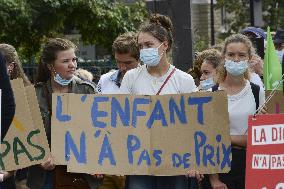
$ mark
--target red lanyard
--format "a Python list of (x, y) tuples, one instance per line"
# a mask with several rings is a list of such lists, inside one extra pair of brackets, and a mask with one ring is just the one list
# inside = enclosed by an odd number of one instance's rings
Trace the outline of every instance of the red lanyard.
[(167, 83), (168, 81), (176, 70), (176, 68), (174, 68), (168, 76), (160, 88), (156, 94), (157, 95), (159, 95), (162, 90)]

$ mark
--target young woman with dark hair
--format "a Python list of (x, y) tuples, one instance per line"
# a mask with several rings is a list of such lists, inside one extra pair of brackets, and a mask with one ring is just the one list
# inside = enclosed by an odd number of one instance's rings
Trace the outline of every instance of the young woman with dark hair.
[[(77, 58), (75, 54), (76, 47), (70, 40), (59, 38), (49, 39), (45, 45), (44, 45), (38, 69), (37, 82), (35, 86), (38, 100), (49, 144), (51, 145), (51, 99), (52, 93), (67, 93), (88, 94), (96, 93), (95, 86), (91, 83), (77, 78), (74, 74), (77, 67)], [(30, 167), (28, 173), (27, 186), (32, 189), (83, 189), (90, 189), (97, 188), (100, 181), (91, 175), (85, 174), (81, 174), (69, 173), (66, 166), (55, 165), (51, 154), (44, 163)]]
[[(170, 63), (167, 56), (169, 53), (173, 44), (173, 38), (172, 34), (173, 28), (172, 23), (169, 17), (163, 15), (155, 14), (150, 17), (150, 20), (141, 26), (138, 32), (138, 45), (140, 49), (140, 60), (144, 65), (128, 71), (124, 76), (121, 87), (121, 92), (125, 94), (146, 95), (154, 95), (173, 94), (190, 93), (198, 90), (197, 89), (192, 76), (176, 68), (172, 65)], [(127, 177), (126, 185), (128, 189), (185, 189), (189, 188), (189, 180), (185, 175), (179, 176), (154, 176), (132, 175)]]

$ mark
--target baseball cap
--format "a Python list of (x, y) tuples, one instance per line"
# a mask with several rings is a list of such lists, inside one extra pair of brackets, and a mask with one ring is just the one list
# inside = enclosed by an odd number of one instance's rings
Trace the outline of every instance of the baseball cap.
[(254, 27), (248, 27), (244, 29), (241, 31), (241, 34), (246, 34), (251, 33), (255, 35), (256, 35), (257, 38), (261, 38), (265, 39), (266, 37), (266, 35), (263, 29)]
[(276, 34), (275, 34), (273, 39), (274, 41), (274, 43), (284, 43), (284, 29), (280, 29), (278, 30), (277, 30)]

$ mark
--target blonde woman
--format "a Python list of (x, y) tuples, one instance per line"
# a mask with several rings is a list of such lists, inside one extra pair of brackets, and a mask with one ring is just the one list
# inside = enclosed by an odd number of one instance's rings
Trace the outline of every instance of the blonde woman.
[(231, 170), (229, 173), (221, 174), (215, 174), (209, 175), (209, 182), (204, 183), (204, 188), (223, 189), (245, 189), (245, 179), (246, 157), (247, 134), (248, 124), (248, 116), (255, 113), (258, 107), (264, 103), (265, 99), (264, 91), (258, 85), (254, 84), (249, 81), (249, 61), (251, 60), (253, 53), (252, 43), (247, 37), (241, 34), (237, 34), (231, 36), (226, 39), (222, 53), (223, 60), (219, 66), (217, 72), (217, 79), (218, 85), (216, 85), (211, 89), (214, 91), (219, 90), (223, 90), (227, 93), (228, 99), (228, 108), (230, 125), (230, 130), (232, 150), (232, 155)]

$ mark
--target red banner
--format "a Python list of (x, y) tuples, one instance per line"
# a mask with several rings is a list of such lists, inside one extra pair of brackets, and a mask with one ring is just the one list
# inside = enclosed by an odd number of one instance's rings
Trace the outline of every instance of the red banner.
[(254, 117), (250, 116), (249, 118), (248, 141), (247, 145), (246, 168), (246, 189), (284, 189), (284, 114), (267, 114), (265, 115), (258, 115)]

